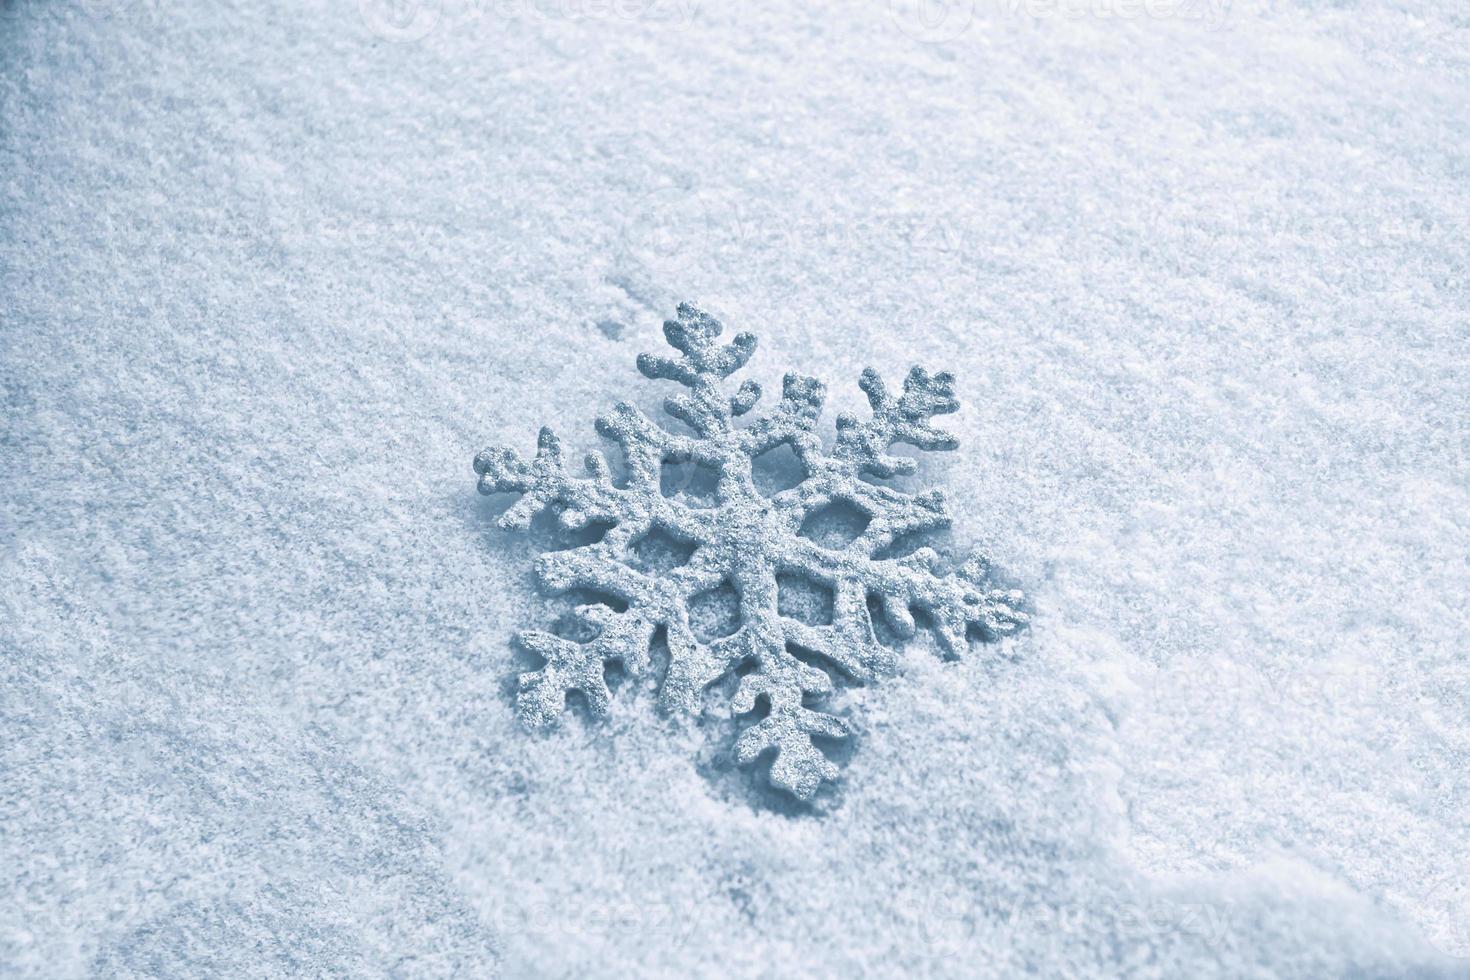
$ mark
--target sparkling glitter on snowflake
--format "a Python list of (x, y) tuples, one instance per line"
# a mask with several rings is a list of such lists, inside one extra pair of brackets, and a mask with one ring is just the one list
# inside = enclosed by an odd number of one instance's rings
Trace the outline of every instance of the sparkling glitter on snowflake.
[[(501, 528), (524, 531), (539, 512), (550, 511), (566, 529), (607, 528), (597, 542), (540, 556), (536, 569), (543, 588), (554, 593), (586, 589), (617, 601), (580, 606), (575, 613), (592, 638), (581, 642), (538, 630), (519, 634), (523, 645), (546, 662), (520, 678), (519, 708), (531, 726), (553, 725), (564, 712), (568, 693), (580, 691), (594, 715), (606, 713), (610, 696), (604, 673), (613, 662), (635, 677), (649, 673), (654, 635), (662, 628), (670, 655), (659, 698), (666, 710), (692, 711), (706, 688), (730, 674), (738, 675), (730, 708), (759, 718), (736, 739), (735, 758), (743, 766), (770, 755), (770, 782), (804, 800), (839, 772), (812, 739), (847, 736), (845, 722), (821, 708), (834, 683), (822, 662), (858, 684), (874, 680), (894, 667), (894, 652), (875, 637), (870, 602), (900, 638), (914, 634), (916, 610), (926, 616), (947, 657), (966, 651), (971, 631), (996, 637), (1024, 624), (1020, 593), (990, 587), (983, 562), (972, 559), (951, 575), (936, 572), (937, 554), (929, 547), (886, 558), (896, 539), (942, 528), (951, 522), (941, 492), (912, 495), (862, 479), (909, 475), (916, 461), (886, 453), (897, 442), (930, 451), (953, 450), (956, 439), (931, 425), (931, 417), (957, 410), (952, 375), (913, 368), (896, 397), (870, 368), (858, 381), (873, 410), (869, 420), (839, 415), (836, 443), (829, 453), (814, 432), (826, 388), (813, 378), (788, 373), (776, 409), (744, 426), (734, 424), (761, 399), (761, 387), (749, 380), (727, 394), (724, 380), (747, 364), (757, 344), (748, 332), (720, 345), (721, 323), (688, 303), (663, 329), (677, 356), (639, 355), (637, 368), (650, 379), (670, 380), (686, 389), (666, 399), (665, 411), (688, 426), (688, 436), (660, 426), (626, 402), (597, 420), (597, 431), (619, 444), (626, 461), (627, 480), (616, 482), (602, 453), (587, 455), (585, 478), (567, 472), (559, 439), (545, 428), (530, 462), (509, 448), (486, 449), (474, 459), (481, 494), (510, 493), (521, 497), (500, 519)], [(720, 588), (734, 593), (739, 622), (729, 634), (703, 643), (691, 625), (691, 601)], [(789, 444), (804, 478), (769, 497), (758, 490), (752, 464), (758, 455)], [(660, 477), (671, 464), (695, 467), (709, 475), (710, 497), (663, 493)], [(782, 609), (778, 581), (795, 576), (830, 592), (830, 603)], [(846, 538), (810, 534), (808, 524), (838, 507), (858, 516)], [(663, 561), (642, 560), (655, 551)]]

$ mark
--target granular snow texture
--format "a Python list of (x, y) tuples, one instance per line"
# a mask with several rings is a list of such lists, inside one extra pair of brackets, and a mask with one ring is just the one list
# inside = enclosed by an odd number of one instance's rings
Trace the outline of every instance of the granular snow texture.
[[(7, 976), (660, 976), (1470, 976), (1470, 160), (1470, 25), (1458, 3), (984, 0), (941, 8), (884, 0), (830, 4), (425, 0), (418, 9), (361, 4), (5, 0), (0, 28), (0, 974)], [(598, 445), (590, 420), (625, 396), (653, 412), (661, 395), (632, 366), (683, 299), (762, 339), (749, 373), (774, 393), (785, 369), (827, 381), (832, 413), (864, 407), (854, 380), (865, 366), (897, 379), (913, 364), (956, 373), (958, 451), (922, 461), (915, 485), (944, 487), (957, 518), (948, 554), (982, 553), (1035, 604), (1029, 630), (946, 663), (923, 638), (902, 656), (900, 676), (845, 692), (859, 729), (836, 788), (805, 809), (758, 789), (704, 725), (659, 716), (651, 692), (624, 683), (607, 718), (531, 735), (515, 716), (516, 630), (553, 621), (568, 604), (535, 592), (531, 560), (555, 534), (504, 535), (469, 466), (487, 444), (533, 449), (537, 427), (550, 422), (578, 455)]]

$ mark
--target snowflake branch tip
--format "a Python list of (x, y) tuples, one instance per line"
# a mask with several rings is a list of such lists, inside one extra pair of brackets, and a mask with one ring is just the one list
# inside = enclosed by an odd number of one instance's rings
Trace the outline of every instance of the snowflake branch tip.
[(723, 328), (715, 317), (688, 303), (679, 305), (677, 319), (665, 321), (663, 329), (667, 342), (683, 355), (675, 358), (647, 353), (639, 354), (637, 365), (641, 373), (650, 378), (672, 380), (690, 387), (716, 383), (742, 368), (753, 354), (757, 343), (755, 336), (747, 331), (737, 334), (729, 344), (720, 345), (715, 342)]
[(837, 417), (838, 439), (837, 456), (852, 461), (861, 470), (882, 478), (909, 475), (915, 471), (916, 463), (912, 458), (887, 455), (886, 450), (895, 443), (905, 443), (926, 451), (948, 451), (957, 448), (959, 442), (953, 435), (933, 426), (929, 421), (933, 416), (955, 412), (960, 405), (954, 395), (954, 376), (946, 371), (932, 374), (914, 366), (905, 380), (903, 395), (893, 398), (878, 373), (869, 367), (859, 378), (859, 386), (866, 393), (873, 414), (870, 421), (864, 422), (848, 412)]
[(730, 412), (733, 417), (743, 415), (752, 409), (762, 396), (762, 390), (759, 384), (752, 380), (745, 380), (730, 401)]
[(574, 691), (581, 692), (593, 716), (600, 717), (607, 712), (611, 696), (604, 678), (604, 662), (598, 650), (540, 631), (527, 631), (518, 638), (527, 650), (544, 658), (547, 662), (541, 670), (521, 674), (518, 704), (522, 718), (529, 727), (540, 729), (555, 727), (563, 713), (568, 694)]

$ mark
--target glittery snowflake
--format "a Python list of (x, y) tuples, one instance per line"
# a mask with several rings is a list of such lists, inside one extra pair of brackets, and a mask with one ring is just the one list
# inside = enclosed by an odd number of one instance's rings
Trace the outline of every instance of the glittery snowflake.
[[(540, 556), (536, 569), (542, 587), (553, 594), (583, 589), (610, 599), (576, 609), (583, 640), (537, 631), (520, 633), (519, 641), (545, 665), (520, 677), (519, 710), (532, 727), (554, 724), (564, 712), (569, 692), (580, 692), (594, 716), (608, 711), (607, 669), (615, 663), (635, 678), (654, 670), (649, 649), (662, 629), (669, 656), (658, 697), (667, 711), (693, 711), (714, 682), (737, 676), (729, 708), (756, 720), (740, 733), (733, 753), (741, 766), (770, 757), (770, 782), (804, 800), (839, 773), (818, 742), (848, 735), (846, 723), (822, 708), (836, 675), (863, 684), (893, 669), (895, 652), (875, 635), (875, 610), (899, 638), (913, 635), (916, 612), (927, 619), (946, 657), (963, 654), (973, 633), (992, 638), (1024, 624), (1020, 593), (991, 587), (983, 561), (973, 559), (950, 574), (937, 572), (938, 554), (927, 546), (904, 554), (894, 543), (950, 524), (945, 499), (937, 489), (913, 495), (861, 477), (891, 478), (913, 473), (915, 460), (887, 453), (898, 442), (929, 451), (953, 450), (958, 443), (930, 419), (957, 409), (952, 375), (913, 368), (896, 396), (870, 368), (858, 381), (872, 408), (871, 419), (839, 414), (830, 452), (814, 432), (826, 394), (822, 382), (788, 373), (774, 411), (737, 426), (757, 404), (762, 389), (749, 379), (728, 393), (724, 380), (747, 364), (757, 344), (750, 332), (720, 344), (721, 324), (706, 312), (685, 303), (663, 331), (676, 356), (641, 354), (636, 365), (647, 378), (673, 381), (685, 389), (666, 399), (664, 410), (688, 427), (688, 435), (659, 425), (627, 402), (596, 420), (597, 431), (620, 445), (627, 477), (617, 480), (601, 452), (587, 455), (585, 478), (568, 472), (560, 439), (544, 428), (532, 461), (505, 447), (484, 450), (474, 459), (480, 493), (520, 495), (498, 521), (505, 530), (526, 530), (537, 513), (551, 512), (565, 529), (607, 529), (596, 542)], [(722, 587), (734, 591), (739, 623), (729, 635), (701, 639), (691, 622), (691, 603)], [(799, 483), (770, 495), (762, 493), (752, 472), (755, 458), (784, 444), (800, 464)], [(705, 468), (714, 487), (708, 500), (665, 492), (663, 470), (680, 464)], [(781, 582), (795, 577), (829, 592), (831, 605), (814, 615), (796, 613), (780, 600)], [(811, 518), (840, 505), (866, 524), (846, 542), (807, 534)], [(677, 560), (652, 567), (639, 558), (660, 542)]]

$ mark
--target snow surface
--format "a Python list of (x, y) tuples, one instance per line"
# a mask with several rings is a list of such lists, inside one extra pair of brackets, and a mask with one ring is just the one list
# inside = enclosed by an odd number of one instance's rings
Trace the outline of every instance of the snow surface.
[[(8, 0), (0, 6), (0, 438), (0, 974), (7, 976), (471, 975), (1470, 976), (1470, 331), (1467, 20), (1459, 3), (978, 0), (972, 5), (432, 0), (415, 12), (362, 4)], [(497, 532), (469, 462), (487, 444), (532, 445), (547, 421), (578, 451), (596, 445), (590, 419), (624, 396), (650, 409), (664, 393), (632, 367), (683, 298), (762, 338), (751, 372), (772, 392), (787, 368), (825, 379), (836, 411), (860, 409), (863, 366), (897, 379), (913, 363), (958, 374), (960, 451), (922, 464), (918, 481), (945, 487), (958, 518), (950, 547), (983, 552), (1036, 603), (1030, 631), (952, 664), (916, 645), (898, 677), (850, 693), (861, 730), (837, 793), (806, 813), (752, 795), (699, 726), (660, 720), (648, 692), (623, 691), (607, 723), (530, 736), (515, 719), (513, 631), (551, 621), (566, 605), (531, 588), (537, 542)]]

